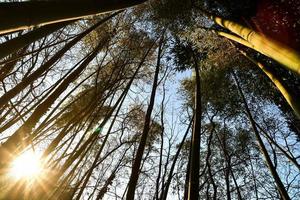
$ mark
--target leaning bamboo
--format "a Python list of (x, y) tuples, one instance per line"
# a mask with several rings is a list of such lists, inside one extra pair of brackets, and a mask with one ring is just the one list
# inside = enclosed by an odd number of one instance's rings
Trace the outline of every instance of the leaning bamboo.
[(299, 99), (297, 102), (297, 98), (293, 93), (287, 86), (281, 78), (274, 73), (273, 74), (272, 70), (260, 63), (255, 60), (247, 55), (246, 52), (242, 51), (240, 51), (242, 54), (252, 62), (258, 66), (269, 78), (280, 92), (283, 96), (287, 102), (293, 110), (297, 117), (300, 119), (300, 103)]
[[(288, 87), (281, 78), (277, 75), (270, 69), (266, 66), (247, 55), (247, 53), (239, 49), (239, 52), (243, 55), (249, 60), (260, 68), (269, 78), (277, 88), (283, 96), (287, 102), (293, 110), (298, 118), (300, 119), (300, 101), (297, 101), (297, 97), (294, 94)], [(218, 32), (218, 34), (236, 42), (253, 49), (253, 45), (251, 45), (248, 41), (244, 40), (244, 39), (232, 34), (222, 32)]]
[[(233, 33), (239, 36), (251, 44), (253, 49), (275, 60), (286, 67), (289, 70), (294, 72), (300, 76), (300, 53), (291, 48), (286, 45), (274, 40), (264, 36), (262, 34), (258, 33), (251, 29), (237, 23), (217, 17), (213, 17), (214, 21), (219, 25), (229, 30)], [(229, 36), (228, 39), (232, 39)]]

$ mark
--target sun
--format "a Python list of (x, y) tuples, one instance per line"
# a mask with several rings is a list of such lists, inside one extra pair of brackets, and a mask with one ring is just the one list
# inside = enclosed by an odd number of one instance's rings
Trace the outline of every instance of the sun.
[(38, 154), (31, 150), (27, 150), (29, 151), (26, 151), (17, 157), (15, 159), (12, 163), (10, 171), (10, 176), (17, 180), (22, 179), (29, 179), (34, 180), (32, 179), (38, 178), (41, 173), (42, 169), (41, 160), (40, 162), (40, 157)]

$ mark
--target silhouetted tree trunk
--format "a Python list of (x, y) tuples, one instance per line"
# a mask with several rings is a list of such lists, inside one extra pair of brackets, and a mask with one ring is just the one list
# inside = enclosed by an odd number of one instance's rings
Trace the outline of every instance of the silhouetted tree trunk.
[(199, 185), (200, 155), (200, 151), (201, 129), (201, 118), (202, 114), (201, 107), (201, 95), (200, 74), (200, 69), (198, 65), (198, 60), (194, 52), (193, 51), (194, 67), (194, 71), (196, 79), (195, 97), (194, 118), (193, 130), (192, 134), (191, 149), (191, 162), (190, 167), (188, 196), (188, 200), (198, 200), (199, 198)]
[(186, 200), (188, 199), (188, 191), (189, 181), (189, 177), (191, 158), (191, 143), (190, 141), (189, 152), (188, 162), (187, 164), (186, 173), (184, 185), (184, 194), (183, 199)]
[(126, 196), (126, 200), (134, 200), (134, 197), (137, 183), (140, 171), (140, 168), (143, 155), (146, 144), (147, 139), (150, 127), (151, 119), (151, 114), (154, 106), (156, 90), (157, 88), (158, 79), (162, 49), (164, 39), (162, 35), (159, 43), (157, 59), (157, 63), (153, 82), (152, 91), (151, 93), (149, 105), (146, 114), (145, 119), (144, 126), (141, 137), (137, 152), (133, 163), (130, 178), (128, 185), (127, 195)]
[[(106, 43), (107, 45), (108, 38), (103, 38), (99, 43), (95, 50), (84, 60), (82, 64), (67, 77), (57, 88), (49, 97), (36, 108), (32, 114), (18, 130), (14, 134), (10, 136), (8, 140), (3, 143), (0, 148), (1, 162), (3, 164), (8, 163), (12, 154), (16, 153), (16, 150), (20, 151), (29, 145), (28, 140), (32, 137), (28, 135), (30, 135), (32, 130), (38, 122), (41, 117), (45, 114), (50, 107), (55, 101), (65, 90), (69, 85), (72, 82), (76, 79), (87, 66), (96, 56), (101, 48), (103, 48)], [(22, 144), (22, 146), (18, 145)]]
[(211, 153), (212, 155), (211, 149), (211, 145), (213, 140), (213, 136), (215, 131), (215, 122), (214, 124), (213, 119), (215, 115), (214, 115), (210, 118), (210, 122), (212, 126), (211, 129), (208, 140), (207, 151), (206, 161), (207, 165), (207, 169), (210, 182), (212, 184), (213, 188), (213, 199), (216, 200), (217, 200), (217, 186), (213, 177), (213, 175), (211, 167)]
[(249, 56), (248, 57), (247, 53), (241, 50), (239, 50), (243, 55), (256, 65), (266, 74), (276, 87), (281, 93), (287, 102), (293, 110), (298, 118), (300, 119), (300, 102), (297, 98), (293, 91), (287, 86), (280, 76), (276, 75), (268, 66), (264, 66), (262, 63), (258, 62)]
[(96, 200), (98, 200), (103, 199), (103, 198), (105, 194), (108, 190), (109, 185), (111, 185), (113, 180), (116, 176), (116, 172), (117, 172), (124, 157), (128, 149), (124, 152), (124, 153), (118, 164), (117, 164), (115, 168), (108, 179), (107, 179), (102, 187), (99, 192), (96, 198)]
[(105, 137), (102, 142), (101, 146), (95, 157), (92, 165), (91, 168), (88, 173), (79, 192), (76, 197), (76, 200), (78, 200), (80, 199), (87, 184), (92, 174), (94, 168), (95, 168), (100, 157), (106, 143), (110, 134), (116, 119), (117, 115), (119, 112), (125, 99), (125, 95), (124, 97), (120, 103), (120, 105), (117, 110), (115, 115), (112, 121)]
[(156, 180), (155, 198), (157, 200), (159, 200), (159, 189), (161, 176), (162, 166), (163, 153), (164, 141), (164, 113), (165, 93), (165, 88), (163, 85), (163, 96), (161, 104), (161, 113), (160, 117), (161, 119), (161, 123), (162, 129), (160, 135), (161, 141), (159, 157), (159, 165), (158, 174)]
[(0, 44), (0, 59), (4, 58), (5, 57), (34, 42), (68, 25), (75, 21), (70, 21), (66, 22), (61, 22), (54, 24), (47, 25), (36, 29), (17, 37), (5, 42)]
[(99, 22), (92, 26), (90, 28), (83, 32), (71, 41), (69, 42), (59, 51), (45, 63), (41, 66), (38, 69), (28, 76), (22, 79), (22, 81), (13, 88), (0, 97), (0, 108), (4, 106), (5, 104), (9, 102), (9, 100), (16, 96), (18, 93), (24, 89), (38, 78), (45, 72), (54, 64), (71, 48), (77, 43), (84, 37), (91, 32), (96, 29), (96, 28), (110, 19), (118, 13), (115, 13), (111, 15), (99, 21)]
[(275, 181), (278, 190), (282, 199), (286, 200), (290, 200), (290, 198), (278, 174), (273, 164), (265, 146), (263, 142), (259, 132), (257, 128), (254, 120), (251, 113), (239, 82), (234, 72), (232, 74), (234, 79), (243, 103), (245, 107), (246, 112), (252, 128), (255, 134), (255, 136), (259, 145), (260, 150), (265, 159), (267, 165)]
[(23, 47), (23, 48), (19, 50), (19, 51), (12, 54), (11, 57), (13, 59), (15, 59), (13, 61), (3, 64), (0, 70), (0, 81), (1, 83), (14, 68), (19, 60), (17, 58), (20, 56), (18, 55), (22, 55), (27, 51), (27, 47)]
[(259, 130), (260, 129), (263, 134), (264, 132), (265, 137), (270, 141), (270, 143), (274, 144), (280, 151), (281, 152), (285, 155), (287, 159), (295, 165), (298, 169), (300, 172), (300, 165), (297, 161), (297, 159), (293, 156), (289, 154), (271, 137), (270, 136), (260, 125), (255, 122), (255, 123)]
[(192, 125), (193, 120), (191, 120), (186, 131), (178, 148), (175, 155), (174, 156), (173, 160), (169, 173), (164, 189), (161, 194), (160, 200), (166, 200), (167, 198), (168, 193), (169, 189), (174, 173), (175, 166), (180, 153), (183, 146), (185, 142), (187, 136), (189, 132)]

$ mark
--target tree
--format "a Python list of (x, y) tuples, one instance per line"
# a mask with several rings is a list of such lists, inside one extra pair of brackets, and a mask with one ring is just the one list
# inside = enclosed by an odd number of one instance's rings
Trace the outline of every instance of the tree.
[[(297, 68), (299, 44), (297, 31), (299, 27), (297, 10), (286, 5), (293, 2), (297, 6), (296, 0), (233, 1), (190, 0), (185, 2), (173, 0), (93, 1), (8, 1), (0, 3), (1, 17), (8, 20), (0, 22), (2, 60), (0, 64), (0, 136), (2, 160), (0, 183), (0, 198), (5, 199), (135, 199), (224, 199), (296, 199), (299, 195), (299, 124), (297, 120), (299, 88), (300, 84)], [(41, 153), (40, 160), (43, 172), (34, 178), (24, 178), (16, 179), (10, 175), (11, 165), (18, 155), (29, 152)], [(115, 13), (105, 13), (120, 9)], [(267, 40), (267, 45), (260, 46)]]
[(128, 189), (126, 197), (127, 200), (133, 200), (134, 198), (135, 190), (137, 183), (138, 180), (141, 163), (146, 143), (148, 136), (151, 118), (151, 114), (154, 106), (155, 96), (157, 86), (158, 82), (158, 77), (160, 65), (160, 60), (162, 55), (162, 51), (164, 39), (164, 35), (162, 34), (159, 44), (158, 50), (157, 61), (155, 72), (153, 83), (150, 100), (149, 105), (147, 109), (143, 130), (140, 141), (136, 156), (134, 160), (130, 177), (128, 185)]

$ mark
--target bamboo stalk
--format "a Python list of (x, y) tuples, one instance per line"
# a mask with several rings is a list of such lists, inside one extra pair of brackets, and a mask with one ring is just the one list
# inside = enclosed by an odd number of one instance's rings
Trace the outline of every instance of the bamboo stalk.
[[(286, 67), (289, 70), (294, 72), (300, 76), (300, 53), (282, 43), (266, 37), (260, 34), (249, 28), (243, 26), (237, 23), (217, 17), (213, 17), (214, 21), (219, 25), (227, 29), (236, 34), (251, 44), (253, 49), (275, 60)], [(227, 37), (231, 40), (232, 38)]]
[[(276, 75), (273, 71), (266, 66), (247, 55), (247, 53), (239, 49), (238, 49), (240, 53), (246, 57), (249, 60), (260, 68), (269, 78), (277, 88), (283, 96), (287, 102), (293, 110), (298, 118), (300, 119), (300, 101), (297, 101), (297, 98), (280, 77)], [(239, 37), (232, 34), (227, 33), (223, 32), (218, 32), (218, 36), (219, 35), (223, 36), (238, 43), (248, 47), (254, 49), (252, 44), (242, 38)]]
[(240, 38), (240, 37), (229, 33), (221, 32), (219, 32), (221, 31), (217, 32), (217, 34), (224, 37), (228, 39), (236, 42), (250, 48), (255, 50), (253, 45), (251, 44), (247, 41), (242, 38)]
[(298, 118), (300, 119), (300, 102), (296, 97), (293, 93), (286, 85), (282, 79), (274, 73), (267, 67), (247, 55), (246, 52), (240, 50), (241, 55), (242, 54), (252, 62), (258, 66), (269, 78), (277, 88), (283, 96), (287, 102), (293, 110)]

